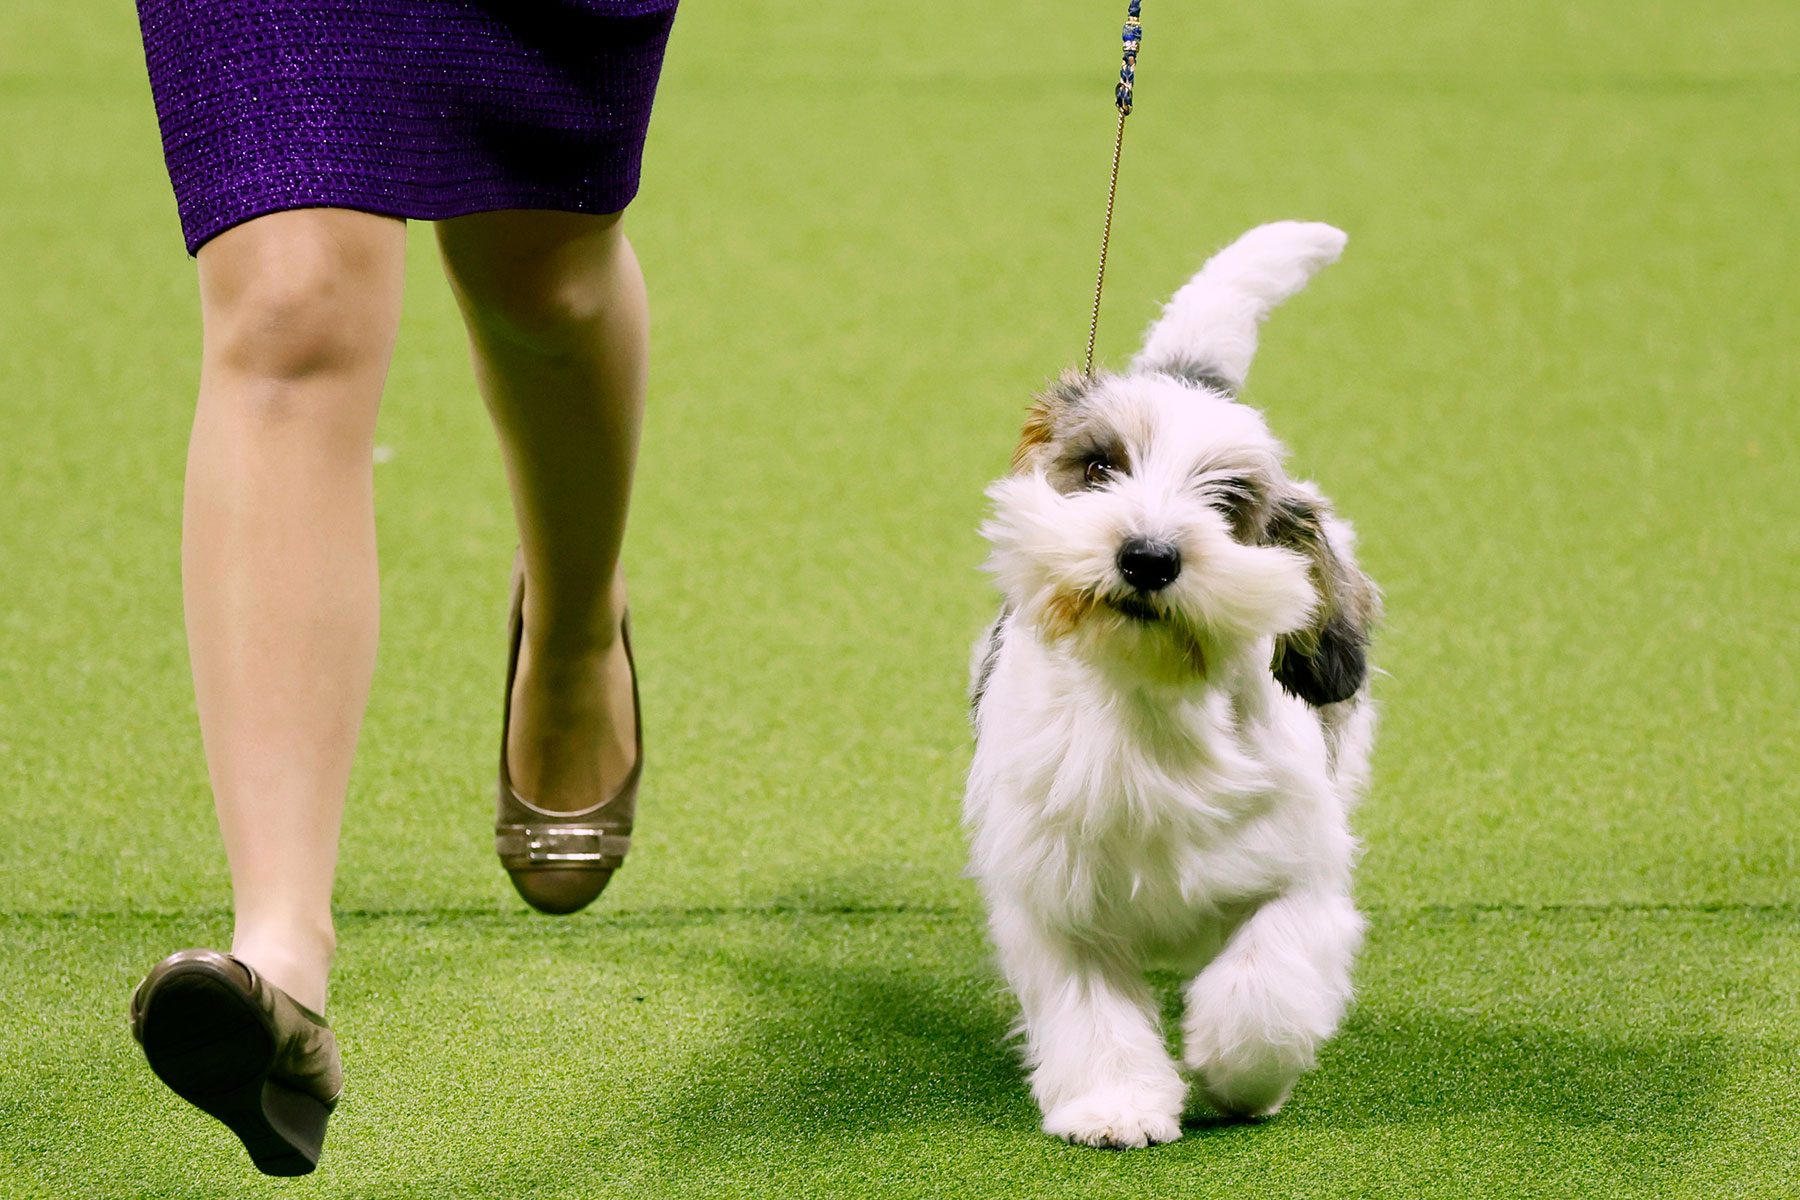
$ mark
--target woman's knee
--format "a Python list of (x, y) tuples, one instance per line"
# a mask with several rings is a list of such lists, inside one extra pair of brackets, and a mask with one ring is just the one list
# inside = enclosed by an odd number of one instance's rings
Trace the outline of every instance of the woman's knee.
[(581, 340), (620, 302), (620, 256), (628, 253), (617, 213), (604, 216), (508, 212), (477, 215), (439, 224), (439, 236), (446, 272), (472, 325), (486, 336), (539, 351), (555, 352)]
[(250, 378), (285, 383), (366, 369), (384, 370), (398, 323), (404, 248), (403, 223), (365, 213), (318, 209), (272, 214), (234, 228), (203, 247), (199, 255), (207, 357), (210, 364)]

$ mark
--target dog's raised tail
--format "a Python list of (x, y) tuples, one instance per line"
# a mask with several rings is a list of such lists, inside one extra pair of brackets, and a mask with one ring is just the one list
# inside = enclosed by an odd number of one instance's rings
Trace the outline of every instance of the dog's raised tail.
[(1147, 334), (1145, 344), (1132, 363), (1133, 370), (1165, 371), (1235, 396), (1241, 390), (1257, 347), (1258, 327), (1273, 308), (1302, 289), (1319, 269), (1337, 260), (1347, 242), (1347, 235), (1331, 225), (1311, 222), (1281, 221), (1253, 228), (1214, 256), (1173, 296)]

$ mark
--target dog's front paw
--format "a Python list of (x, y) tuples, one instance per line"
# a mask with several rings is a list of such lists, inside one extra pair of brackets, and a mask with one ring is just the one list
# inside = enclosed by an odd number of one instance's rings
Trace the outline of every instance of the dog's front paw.
[(1148, 1102), (1138, 1093), (1116, 1089), (1096, 1092), (1057, 1105), (1045, 1116), (1044, 1131), (1074, 1144), (1111, 1149), (1139, 1148), (1174, 1141), (1181, 1136), (1179, 1113)]

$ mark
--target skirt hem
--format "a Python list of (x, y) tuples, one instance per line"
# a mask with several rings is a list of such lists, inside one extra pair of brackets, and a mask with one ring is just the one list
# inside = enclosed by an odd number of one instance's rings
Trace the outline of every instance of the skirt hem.
[(237, 226), (271, 213), (316, 208), (337, 208), (408, 220), (439, 221), (486, 212), (524, 210), (606, 215), (624, 211), (635, 197), (639, 187), (628, 188), (573, 195), (566, 190), (538, 192), (527, 189), (496, 190), (464, 193), (443, 201), (395, 200), (324, 190), (312, 193), (285, 188), (267, 196), (236, 196), (229, 206), (209, 205), (203, 222), (182, 220), (188, 255), (193, 256), (210, 240)]

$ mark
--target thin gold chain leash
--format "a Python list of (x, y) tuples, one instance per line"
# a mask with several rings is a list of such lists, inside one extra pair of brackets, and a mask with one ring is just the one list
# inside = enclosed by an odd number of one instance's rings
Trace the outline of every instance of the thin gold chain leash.
[(1084, 373), (1091, 377), (1094, 372), (1094, 361), (1108, 251), (1113, 220), (1126, 119), (1132, 110), (1136, 58), (1141, 42), (1140, 0), (1129, 0), (1128, 15), (1122, 31), (1123, 59), (1115, 94), (1118, 117), (1109, 178), (1104, 220), (1085, 357)]

